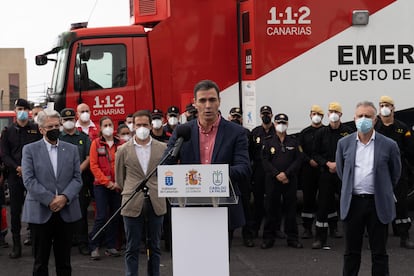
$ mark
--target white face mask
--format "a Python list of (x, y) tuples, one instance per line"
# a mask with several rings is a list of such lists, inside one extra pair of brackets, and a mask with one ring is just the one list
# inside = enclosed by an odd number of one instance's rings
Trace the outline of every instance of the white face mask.
[(122, 140), (126, 142), (130, 140), (131, 136), (126, 134), (127, 135), (123, 135), (119, 138)]
[(154, 119), (153, 121), (152, 119), (152, 124), (153, 128), (158, 129), (160, 129), (162, 126), (162, 121), (159, 119)]
[(174, 126), (178, 124), (178, 118), (176, 117), (170, 117), (168, 120), (169, 125)]
[(111, 127), (106, 127), (102, 130), (102, 134), (105, 136), (112, 136), (114, 131), (115, 130)]
[(319, 124), (321, 122), (322, 118), (320, 115), (314, 115), (313, 117), (312, 115), (311, 121), (312, 119), (312, 123), (317, 124)]
[(332, 113), (329, 115), (329, 119), (331, 122), (335, 122), (339, 121), (340, 118), (338, 114), (336, 113)]
[(283, 133), (287, 130), (288, 126), (285, 124), (277, 124), (276, 127), (275, 126), (277, 132), (282, 133)]
[(382, 107), (380, 110), (381, 115), (387, 117), (388, 115), (389, 117), (391, 113), (391, 109), (388, 107)]
[(83, 112), (82, 114), (81, 112), (80, 119), (82, 122), (89, 122), (90, 118), (90, 114), (87, 112)]
[(35, 123), (39, 123), (37, 122), (38, 116), (36, 116), (38, 115), (34, 116), (33, 120)]
[(140, 128), (136, 129), (136, 136), (141, 140), (145, 140), (149, 137), (150, 131), (148, 128), (144, 127), (138, 127)]
[(65, 129), (70, 130), (74, 128), (75, 126), (75, 122), (70, 120), (66, 121), (63, 123), (64, 130)]

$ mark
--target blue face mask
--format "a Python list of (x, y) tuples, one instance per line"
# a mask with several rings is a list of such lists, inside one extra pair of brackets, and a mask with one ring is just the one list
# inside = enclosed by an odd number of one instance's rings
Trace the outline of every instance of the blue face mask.
[(26, 111), (18, 111), (17, 114), (17, 119), (21, 121), (24, 121), (28, 119), (28, 112)]
[(364, 134), (368, 133), (373, 127), (373, 120), (369, 118), (363, 117), (361, 117), (355, 121), (356, 129), (357, 127), (358, 132), (360, 132)]

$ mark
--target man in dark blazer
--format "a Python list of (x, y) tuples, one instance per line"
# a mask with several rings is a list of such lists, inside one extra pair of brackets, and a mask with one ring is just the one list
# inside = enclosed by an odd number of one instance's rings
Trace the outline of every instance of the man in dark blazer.
[(41, 111), (38, 115), (39, 130), (43, 135), (43, 139), (27, 145), (23, 148), (22, 166), (23, 170), (23, 182), (27, 192), (23, 210), (22, 221), (29, 223), (32, 233), (32, 241), (34, 256), (33, 276), (48, 275), (48, 267), (49, 257), (52, 246), (55, 258), (56, 270), (56, 275), (61, 276), (71, 275), (70, 254), (74, 223), (82, 217), (79, 203), (78, 194), (82, 186), (80, 170), (79, 152), (76, 146), (59, 140), (60, 116), (58, 112), (54, 111)]
[[(248, 150), (248, 141), (244, 130), (241, 126), (225, 120), (219, 113), (220, 102), (219, 89), (216, 83), (210, 80), (204, 80), (195, 85), (194, 92), (194, 104), (198, 112), (198, 118), (185, 124), (191, 129), (191, 138), (187, 141), (183, 143), (178, 157), (180, 164), (229, 164), (229, 175), (237, 195), (240, 196), (240, 190), (238, 186), (250, 177), (251, 171)], [(242, 226), (246, 223), (240, 199), (237, 205), (229, 205), (229, 224), (230, 242), (231, 240), (231, 234), (233, 230)], [(177, 131), (175, 131), (169, 141), (166, 152), (170, 151), (174, 146), (177, 139)], [(169, 163), (176, 163), (178, 160), (169, 160)]]
[(341, 218), (344, 222), (345, 246), (343, 276), (358, 275), (361, 261), (361, 248), (365, 228), (367, 229), (372, 258), (372, 276), (389, 275), (389, 265), (386, 247), (388, 232), (388, 225), (395, 217), (395, 197), (393, 193), (393, 188), (399, 180), (401, 172), (401, 164), (398, 146), (394, 141), (374, 131), (373, 127), (376, 120), (376, 109), (372, 102), (362, 102), (357, 105), (354, 120), (358, 131), (339, 140), (336, 153), (336, 159), (337, 173), (342, 181), (342, 187), (340, 203)]

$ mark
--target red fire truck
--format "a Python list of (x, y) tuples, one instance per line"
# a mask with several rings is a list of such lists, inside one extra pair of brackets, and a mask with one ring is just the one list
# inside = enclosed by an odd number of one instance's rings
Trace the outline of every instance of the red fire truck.
[(40, 66), (50, 60), (56, 61), (52, 81), (47, 97), (57, 110), (67, 107), (75, 107), (80, 101), (90, 105), (94, 121), (103, 115), (110, 115), (117, 121), (124, 120), (126, 114), (141, 109), (159, 108), (165, 111), (167, 107), (174, 104), (182, 108), (192, 100), (194, 84), (203, 79), (211, 79), (217, 82), (221, 88), (221, 110), (225, 115), (233, 105), (243, 108), (245, 126), (250, 128), (260, 123), (259, 108), (263, 105), (271, 105), (274, 111), (288, 113), (290, 120), (289, 128), (293, 133), (308, 125), (308, 109), (313, 104), (318, 104), (325, 108), (331, 100), (341, 102), (344, 112), (344, 120), (351, 120), (355, 104), (363, 99), (377, 102), (381, 95), (389, 95), (395, 100), (398, 110), (413, 108), (414, 24), (411, 23), (414, 0), (380, 0), (374, 1), (352, 0), (344, 1), (306, 0), (291, 1), (283, 0), (214, 0), (204, 1), (182, 0), (130, 0), (132, 25), (119, 27), (87, 28), (85, 24), (74, 25), (70, 31), (62, 33), (51, 50), (35, 59)]
[(131, 26), (87, 28), (86, 24), (73, 25), (72, 29), (59, 35), (55, 46), (49, 51), (36, 57), (37, 64), (42, 65), (53, 59), (55, 63), (51, 86), (48, 92), (48, 101), (58, 110), (85, 102), (92, 108), (93, 121), (104, 115), (109, 115), (117, 121), (124, 120), (126, 115), (140, 109), (160, 108), (165, 111), (169, 105), (178, 105), (181, 109), (194, 98), (192, 89), (199, 80), (211, 79), (217, 82), (221, 88), (221, 111), (225, 114), (234, 106), (242, 106), (245, 126), (251, 128), (260, 123), (259, 108), (263, 105), (271, 105), (275, 113), (282, 112), (289, 114), (289, 130), (296, 133), (309, 123), (308, 115), (310, 106), (317, 103), (326, 109), (329, 102), (336, 101), (342, 104), (344, 113), (343, 121), (352, 121), (355, 104), (363, 99), (377, 102), (381, 95), (389, 95), (395, 100), (397, 109), (402, 110), (406, 123), (413, 126), (414, 26), (412, 22), (413, 0), (381, 0), (371, 1), (357, 0), (337, 1), (315, 0), (211, 0), (205, 1), (183, 0), (130, 0)]

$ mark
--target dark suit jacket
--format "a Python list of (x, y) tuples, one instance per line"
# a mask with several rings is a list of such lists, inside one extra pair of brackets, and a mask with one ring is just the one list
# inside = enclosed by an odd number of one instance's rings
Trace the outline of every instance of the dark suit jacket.
[(65, 195), (68, 199), (66, 206), (60, 211), (60, 215), (65, 222), (73, 222), (79, 220), (81, 216), (78, 194), (82, 186), (80, 167), (79, 155), (77, 147), (69, 143), (58, 141), (57, 168), (57, 176), (55, 177), (54, 171), (44, 139), (38, 141), (24, 146), (22, 159), (23, 183), (27, 190), (23, 211), (22, 220), (29, 223), (42, 224), (47, 222), (53, 214), (48, 206), (54, 197), (56, 193)]
[[(394, 219), (396, 214), (395, 207), (395, 200), (393, 188), (397, 183), (400, 177), (401, 169), (400, 153), (397, 144), (392, 140), (377, 132), (376, 131), (374, 143), (374, 175), (375, 197), (375, 202), (377, 214), (380, 221), (385, 224), (389, 223)], [(340, 205), (341, 220), (343, 220), (347, 217), (351, 202), (354, 183), (355, 163), (356, 151), (357, 143), (356, 138), (357, 132), (354, 133), (339, 140), (336, 153), (336, 159), (337, 173), (342, 182), (342, 187)]]
[[(245, 131), (241, 126), (221, 118), (212, 155), (212, 164), (229, 164), (229, 175), (237, 195), (240, 195), (239, 185), (245, 180), (249, 178), (251, 174), (251, 170), (248, 151), (248, 142)], [(200, 164), (200, 152), (199, 135), (198, 120), (193, 120), (185, 124), (191, 128), (191, 136), (190, 140), (183, 143), (179, 155), (179, 160), (181, 164)], [(234, 229), (244, 225), (245, 221), (244, 215), (240, 199), (238, 205), (229, 205), (230, 219), (229, 228)], [(169, 141), (166, 153), (173, 148), (177, 138), (175, 130)], [(172, 164), (178, 161), (169, 159), (167, 163)]]

